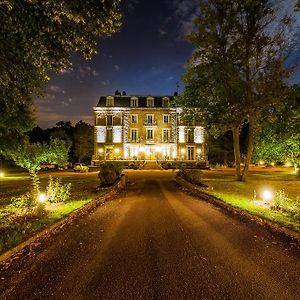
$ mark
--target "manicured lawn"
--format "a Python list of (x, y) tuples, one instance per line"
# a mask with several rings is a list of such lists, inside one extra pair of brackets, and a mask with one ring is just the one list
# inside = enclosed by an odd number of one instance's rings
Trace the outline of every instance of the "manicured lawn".
[(254, 200), (262, 201), (262, 193), (265, 189), (271, 191), (274, 195), (279, 191), (284, 191), (286, 196), (293, 202), (300, 204), (300, 180), (293, 173), (293, 168), (274, 168), (252, 167), (246, 182), (239, 182), (235, 181), (234, 173), (234, 169), (225, 169), (207, 170), (203, 171), (203, 176), (202, 181), (210, 187), (204, 191), (213, 195), (234, 206), (239, 207), (252, 213), (298, 231), (300, 231), (300, 219), (299, 215), (296, 217), (284, 212), (272, 210), (256, 205)]
[[(7, 220), (0, 220), (0, 253), (12, 247), (36, 232), (46, 227), (76, 210), (95, 198), (104, 194), (104, 191), (97, 191), (97, 187), (99, 186), (99, 180), (96, 172), (83, 174), (71, 172), (44, 172), (40, 174), (41, 186), (41, 192), (45, 191), (49, 176), (58, 177), (62, 178), (63, 183), (72, 183), (71, 194), (70, 200), (66, 203), (52, 204), (46, 204), (44, 212), (31, 217), (26, 216), (19, 219), (17, 217), (17, 222), (13, 222), (7, 229)], [(23, 195), (30, 191), (31, 187), (31, 179), (24, 173), (0, 178), (0, 211), (11, 202), (11, 198)]]

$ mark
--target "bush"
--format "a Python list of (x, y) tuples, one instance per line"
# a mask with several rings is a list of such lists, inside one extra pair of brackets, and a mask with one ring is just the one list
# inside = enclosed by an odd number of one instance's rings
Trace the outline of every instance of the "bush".
[(113, 185), (121, 176), (122, 171), (122, 167), (119, 163), (113, 162), (105, 162), (100, 164), (100, 170), (98, 174), (98, 176), (100, 180), (100, 186), (102, 186), (104, 187)]
[(71, 183), (63, 184), (61, 178), (54, 178), (50, 175), (48, 185), (46, 191), (46, 195), (47, 201), (51, 203), (55, 203), (66, 202), (70, 197)]
[(31, 209), (37, 205), (37, 201), (34, 198), (32, 193), (28, 193), (26, 194), (18, 197), (14, 197), (11, 199), (11, 203), (8, 207), (9, 210), (14, 211), (22, 211)]
[(208, 187), (206, 185), (201, 182), (202, 175), (202, 171), (198, 169), (181, 169), (177, 174), (177, 176), (179, 176), (186, 180), (187, 181), (193, 184), (204, 187)]

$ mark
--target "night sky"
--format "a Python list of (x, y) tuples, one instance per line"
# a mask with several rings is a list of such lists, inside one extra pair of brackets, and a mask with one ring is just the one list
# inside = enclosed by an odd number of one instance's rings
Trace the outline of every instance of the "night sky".
[[(98, 54), (89, 61), (85, 61), (80, 54), (73, 55), (73, 70), (67, 71), (59, 75), (52, 75), (50, 80), (45, 89), (45, 96), (36, 100), (36, 114), (38, 125), (44, 128), (51, 127), (60, 120), (76, 122), (82, 120), (93, 123), (93, 113), (92, 109), (97, 103), (100, 95), (114, 94), (115, 90), (124, 91), (133, 95), (173, 95), (176, 90), (182, 89), (183, 85), (180, 79), (184, 71), (184, 67), (193, 50), (191, 45), (184, 41), (182, 37), (191, 31), (193, 27), (192, 21), (197, 14), (198, 0), (124, 0), (122, 5), (123, 17), (123, 25), (120, 32), (109, 38), (99, 39), (98, 46)], [(299, 82), (298, 74), (293, 78), (293, 82)], [(287, 0), (288, 3), (294, 0)]]

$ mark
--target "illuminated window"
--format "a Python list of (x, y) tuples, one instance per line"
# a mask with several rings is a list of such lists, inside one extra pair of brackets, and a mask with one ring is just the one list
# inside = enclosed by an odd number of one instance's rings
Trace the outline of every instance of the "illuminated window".
[(106, 99), (106, 106), (114, 106), (114, 98), (110, 96), (109, 95)]
[(154, 107), (154, 99), (152, 98), (147, 98), (147, 107)]
[(169, 115), (163, 115), (163, 122), (164, 124), (168, 124), (169, 122), (169, 118), (170, 120)]
[(133, 124), (137, 124), (138, 122), (138, 115), (134, 114), (135, 115), (131, 115), (131, 123)]
[(131, 129), (131, 141), (133, 142), (137, 142), (138, 140), (138, 130), (136, 129)]
[(147, 139), (149, 140), (153, 140), (153, 129), (147, 129)]
[(134, 107), (138, 107), (138, 98), (131, 98), (131, 105), (129, 106)]

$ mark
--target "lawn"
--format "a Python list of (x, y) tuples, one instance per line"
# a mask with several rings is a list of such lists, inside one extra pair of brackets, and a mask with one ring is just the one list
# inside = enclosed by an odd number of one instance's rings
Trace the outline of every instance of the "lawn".
[[(75, 210), (81, 207), (93, 199), (102, 195), (104, 191), (97, 191), (97, 187), (99, 186), (99, 180), (97, 176), (97, 172), (86, 173), (62, 172), (41, 172), (40, 176), (41, 186), (41, 192), (45, 191), (46, 186), (50, 175), (54, 177), (58, 177), (62, 178), (63, 183), (72, 183), (70, 201), (65, 203), (55, 204), (47, 204), (42, 214), (38, 214), (33, 217), (27, 216), (17, 219), (10, 224), (8, 220), (2, 219), (0, 221), (0, 253), (12, 247), (33, 234), (34, 233), (46, 227), (69, 214)], [(4, 178), (0, 178), (0, 212), (11, 202), (11, 198), (23, 195), (30, 191), (31, 187), (31, 181), (29, 177), (26, 173), (21, 173), (10, 176), (7, 174)]]
[(207, 170), (203, 171), (203, 176), (202, 181), (210, 187), (204, 191), (217, 197), (234, 206), (239, 207), (252, 213), (295, 230), (300, 231), (300, 217), (285, 212), (273, 210), (263, 207), (257, 205), (258, 202), (264, 204), (262, 195), (263, 191), (268, 190), (274, 197), (278, 191), (283, 191), (288, 199), (293, 203), (300, 207), (300, 180), (293, 173), (293, 168), (281, 167), (283, 168), (272, 167), (268, 168), (258, 167), (252, 167), (246, 182), (235, 182), (234, 169), (223, 169)]

